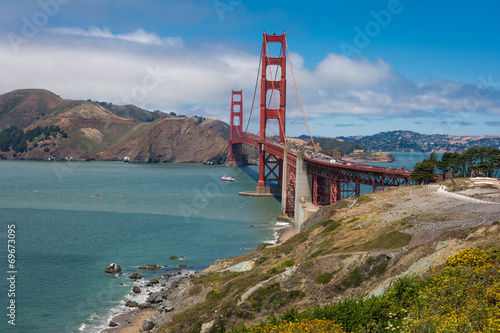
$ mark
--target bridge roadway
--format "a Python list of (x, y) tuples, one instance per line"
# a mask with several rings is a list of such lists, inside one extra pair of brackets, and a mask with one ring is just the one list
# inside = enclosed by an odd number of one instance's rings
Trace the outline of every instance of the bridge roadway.
[[(408, 185), (411, 171), (402, 169), (375, 166), (332, 158), (323, 154), (288, 147), (281, 143), (268, 139), (262, 142), (258, 136), (245, 132), (241, 137), (234, 138), (231, 144), (247, 144), (257, 147), (261, 146), (264, 151), (276, 158), (276, 162), (281, 168), (277, 173), (278, 184), (282, 186), (282, 214), (294, 215), (296, 227), (299, 227), (306, 218), (302, 208), (309, 202), (316, 206), (328, 205), (348, 197), (358, 197), (360, 193), (360, 185), (372, 186), (373, 191), (381, 191), (388, 186)], [(271, 173), (276, 171), (267, 170)]]

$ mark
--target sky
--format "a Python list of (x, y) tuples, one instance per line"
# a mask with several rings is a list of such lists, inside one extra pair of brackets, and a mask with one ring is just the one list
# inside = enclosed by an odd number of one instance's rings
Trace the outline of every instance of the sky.
[[(358, 0), (299, 1), (227, 0), (1, 0), (0, 5), (0, 94), (22, 88), (40, 88), (49, 90), (65, 99), (105, 101), (120, 105), (133, 104), (146, 109), (209, 117), (229, 121), (232, 90), (243, 90), (244, 113), (252, 115), (248, 130), (258, 133), (260, 88), (254, 98), (263, 34), (286, 34), (288, 47), (286, 136), (296, 136), (308, 133), (290, 67), (291, 63), (303, 107), (312, 135), (329, 137), (373, 134), (384, 131), (407, 130), (428, 134), (471, 135), (500, 135), (500, 2), (496, 1)], [(276, 122), (269, 125), (268, 135), (277, 135), (279, 131)], [(278, 56), (276, 47), (269, 45), (270, 56)]]

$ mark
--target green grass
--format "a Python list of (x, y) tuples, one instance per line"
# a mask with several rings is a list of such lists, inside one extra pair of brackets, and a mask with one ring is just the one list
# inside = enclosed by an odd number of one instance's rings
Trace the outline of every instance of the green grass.
[(384, 249), (393, 249), (400, 248), (404, 246), (408, 245), (411, 239), (411, 235), (407, 234), (394, 230), (373, 240), (366, 243), (362, 248), (363, 250)]
[(327, 284), (332, 280), (333, 276), (333, 274), (329, 273), (318, 273), (315, 278), (315, 281), (318, 283), (323, 284)]

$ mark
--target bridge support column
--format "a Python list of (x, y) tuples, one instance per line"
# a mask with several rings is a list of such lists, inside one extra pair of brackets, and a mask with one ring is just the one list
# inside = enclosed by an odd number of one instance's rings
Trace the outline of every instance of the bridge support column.
[(259, 178), (256, 190), (257, 193), (262, 194), (266, 193), (265, 178), (265, 151), (262, 143), (260, 143), (259, 148)]
[(286, 204), (288, 199), (287, 196), (288, 175), (287, 156), (289, 149), (289, 145), (290, 144), (286, 143), (284, 148), (284, 152), (283, 156), (284, 156), (282, 164), (282, 182), (281, 187), (282, 185), (281, 208), (281, 212), (284, 217), (286, 214)]
[(295, 196), (294, 220), (295, 228), (299, 230), (306, 218), (305, 215), (305, 208), (306, 202), (311, 202), (311, 183), (310, 176), (308, 176), (306, 163), (304, 161), (304, 149), (302, 148), (297, 152), (296, 173)]

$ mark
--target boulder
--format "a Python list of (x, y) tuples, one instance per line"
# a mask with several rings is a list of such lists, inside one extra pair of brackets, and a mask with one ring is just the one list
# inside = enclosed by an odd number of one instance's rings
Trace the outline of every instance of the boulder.
[(129, 276), (129, 279), (141, 279), (142, 277), (139, 273), (135, 272), (133, 274), (132, 272)]
[(112, 263), (104, 270), (106, 274), (107, 273), (116, 273), (121, 272), (121, 268), (120, 265), (113, 263)]
[(137, 302), (133, 301), (127, 301), (125, 304), (125, 306), (130, 307), (137, 307), (139, 306)]
[(158, 309), (160, 313), (161, 312), (165, 312), (166, 313), (171, 312), (175, 309), (173, 307), (165, 306), (162, 307)]
[(140, 264), (139, 269), (144, 270), (146, 269), (146, 266), (145, 265), (141, 265)]
[(119, 325), (115, 322), (113, 321), (112, 320), (109, 324), (110, 327), (115, 327)]
[(164, 291), (159, 291), (151, 294), (149, 296), (147, 300), (148, 303), (153, 303), (151, 304), (157, 303), (161, 303), (166, 296), (166, 292)]
[(159, 283), (159, 279), (158, 278), (154, 278), (150, 280), (150, 283), (153, 284), (158, 284)]
[(161, 266), (155, 265), (147, 265), (146, 268), (148, 270), (157, 270), (161, 268)]
[(185, 268), (188, 267), (184, 264), (181, 264), (180, 263), (179, 268)]
[(141, 293), (141, 289), (137, 286), (135, 286), (132, 288), (132, 292), (136, 293), (138, 293), (136, 294)]
[(176, 256), (172, 256), (168, 259), (178, 260), (180, 259)]
[(147, 320), (147, 319), (142, 322), (142, 331), (145, 332), (153, 329), (155, 325), (151, 320)]

